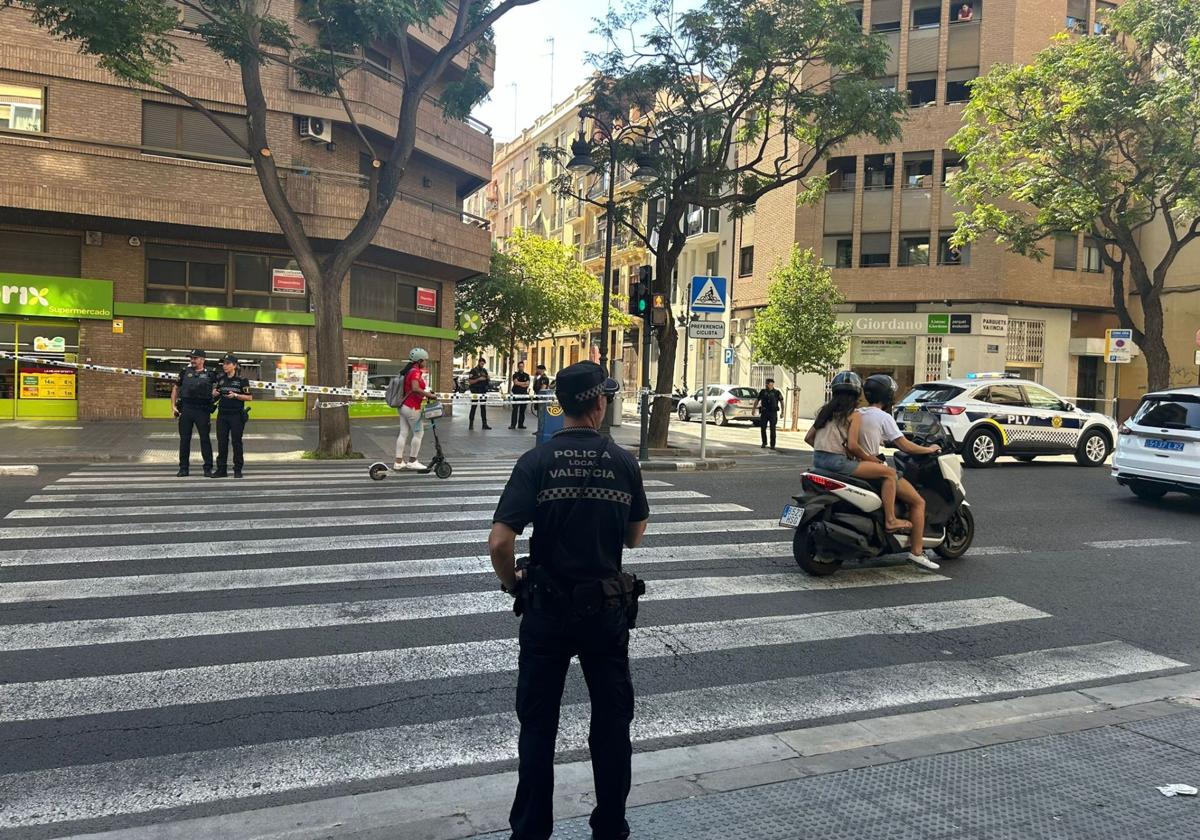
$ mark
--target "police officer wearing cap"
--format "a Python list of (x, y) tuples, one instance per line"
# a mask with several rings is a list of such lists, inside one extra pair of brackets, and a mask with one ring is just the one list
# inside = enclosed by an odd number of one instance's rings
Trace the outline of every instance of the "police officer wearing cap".
[[(643, 584), (622, 571), (622, 549), (636, 547), (642, 540), (649, 511), (638, 461), (597, 431), (619, 386), (596, 363), (582, 362), (561, 370), (556, 381), (556, 396), (565, 413), (564, 428), (551, 440), (527, 452), (516, 464), (494, 515), (489, 547), (492, 563), (504, 589), (517, 597), (515, 611), (522, 616), (516, 708), (520, 725), (518, 786), (510, 815), (512, 840), (546, 840), (552, 835), (553, 764), (561, 700), (570, 659), (577, 655), (588, 687), (592, 710), (589, 740), (597, 802), (589, 820), (595, 840), (619, 840), (630, 835), (624, 812), (631, 779), (630, 725), (633, 714), (633, 691), (628, 662), (628, 642)], [(532, 523), (531, 557), (516, 563), (515, 538)]]
[(230, 442), (232, 438), (234, 478), (242, 478), (244, 464), (243, 433), (248, 417), (247, 403), (253, 400), (248, 380), (242, 376), (237, 358), (228, 353), (221, 361), (223, 371), (216, 379), (214, 395), (219, 399), (217, 409), (217, 426), (218, 449), (216, 469), (211, 478), (223, 478), (228, 476), (227, 467)]
[(210, 419), (213, 405), (214, 373), (205, 368), (206, 352), (200, 348), (190, 352), (190, 366), (182, 370), (172, 388), (171, 401), (174, 415), (177, 419), (180, 438), (178, 478), (189, 475), (190, 448), (193, 426), (199, 436), (205, 476), (211, 476), (213, 468), (212, 446), (210, 436)]

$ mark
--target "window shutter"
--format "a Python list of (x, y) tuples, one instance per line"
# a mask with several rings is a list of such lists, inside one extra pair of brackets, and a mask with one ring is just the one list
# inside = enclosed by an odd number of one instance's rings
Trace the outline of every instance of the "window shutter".
[(909, 37), (908, 70), (911, 79), (911, 74), (929, 72), (936, 73), (938, 65), (938, 53), (940, 29), (936, 28), (912, 30)]
[(143, 107), (142, 144), (146, 146), (165, 149), (176, 149), (180, 147), (178, 124), (177, 108), (162, 103), (145, 101)]
[[(207, 155), (236, 158), (244, 158), (246, 153), (230, 140), (208, 117), (196, 110), (180, 108), (182, 148), (189, 151)], [(215, 114), (218, 120), (229, 128), (244, 141), (248, 140), (248, 130), (245, 117), (226, 114)]]
[(81, 277), (81, 241), (79, 237), (32, 233), (0, 231), (0, 264), (4, 271), (22, 274), (74, 277)]
[(893, 190), (888, 189), (864, 192), (863, 198), (862, 219), (862, 231), (867, 232), (875, 232), (890, 231), (892, 224), (892, 214)]
[(980, 35), (981, 29), (978, 24), (971, 23), (952, 26), (949, 34), (947, 67), (951, 69), (967, 67), (977, 67), (980, 63)]

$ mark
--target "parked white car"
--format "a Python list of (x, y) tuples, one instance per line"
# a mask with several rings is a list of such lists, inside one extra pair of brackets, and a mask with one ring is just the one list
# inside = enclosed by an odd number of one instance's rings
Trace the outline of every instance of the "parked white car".
[(1140, 499), (1157, 500), (1172, 490), (1200, 496), (1200, 388), (1181, 388), (1147, 394), (1132, 417), (1121, 426), (1111, 472), (1119, 483), (1130, 488)]

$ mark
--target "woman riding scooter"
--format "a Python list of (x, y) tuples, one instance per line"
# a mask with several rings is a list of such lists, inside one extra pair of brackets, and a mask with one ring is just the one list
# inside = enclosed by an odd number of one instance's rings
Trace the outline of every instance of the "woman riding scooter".
[(913, 526), (909, 521), (896, 518), (897, 474), (891, 467), (875, 458), (852, 456), (853, 448), (850, 442), (858, 439), (861, 416), (857, 413), (863, 388), (860, 376), (850, 371), (844, 371), (835, 375), (830, 386), (833, 398), (820, 409), (804, 441), (814, 449), (813, 466), (819, 469), (853, 476), (862, 480), (882, 480), (881, 496), (884, 512), (886, 529), (892, 533), (905, 531)]
[[(869, 376), (862, 387), (867, 406), (856, 411), (858, 422), (849, 440), (849, 449), (856, 458), (882, 460), (882, 445), (887, 444), (909, 454), (918, 455), (938, 454), (942, 450), (937, 446), (922, 446), (906, 439), (891, 413), (898, 386), (893, 378), (883, 373)], [(941, 567), (924, 554), (925, 501), (909, 481), (901, 477), (896, 488), (897, 497), (907, 506), (907, 512), (912, 524), (908, 560), (927, 569), (936, 570)]]

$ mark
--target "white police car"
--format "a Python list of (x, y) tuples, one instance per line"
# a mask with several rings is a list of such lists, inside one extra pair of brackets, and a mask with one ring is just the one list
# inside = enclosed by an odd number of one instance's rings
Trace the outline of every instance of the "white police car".
[(1098, 467), (1104, 464), (1113, 448), (1118, 432), (1116, 423), (1105, 415), (1080, 410), (1038, 383), (1004, 374), (973, 374), (963, 379), (948, 379), (919, 384), (897, 403), (895, 410), (898, 423), (907, 434), (918, 433), (936, 421), (941, 423), (955, 451), (961, 454), (967, 467), (989, 467), (1002, 455), (1015, 456), (1018, 460), (1031, 461), (1039, 455), (1073, 454), (1080, 465)]

